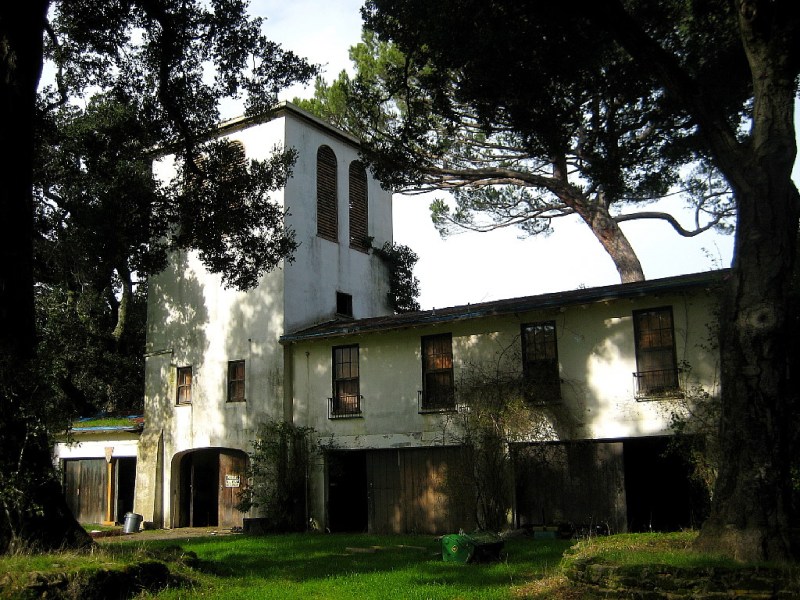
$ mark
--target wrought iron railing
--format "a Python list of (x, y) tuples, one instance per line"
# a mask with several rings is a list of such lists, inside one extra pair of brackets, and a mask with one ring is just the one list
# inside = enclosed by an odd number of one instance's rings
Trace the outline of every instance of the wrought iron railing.
[(362, 395), (349, 394), (347, 395), (340, 395), (332, 398), (328, 398), (328, 419), (357, 418), (362, 416), (361, 407), (363, 399)]
[(433, 413), (452, 412), (457, 410), (454, 394), (452, 392), (444, 394), (435, 395), (430, 393), (426, 394), (423, 390), (418, 390), (418, 413)]
[(634, 372), (633, 374), (634, 380), (635, 396), (637, 400), (654, 399), (668, 397), (678, 397), (682, 395), (679, 378), (680, 369), (668, 369)]

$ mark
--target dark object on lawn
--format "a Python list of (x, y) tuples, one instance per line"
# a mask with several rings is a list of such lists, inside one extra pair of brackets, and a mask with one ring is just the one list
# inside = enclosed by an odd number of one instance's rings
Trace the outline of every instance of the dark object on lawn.
[(269, 519), (261, 517), (257, 517), (253, 518), (243, 518), (243, 525), (242, 529), (244, 533), (248, 534), (261, 535), (273, 533), (275, 529), (271, 527)]
[(468, 534), (450, 534), (442, 537), (442, 561), (462, 563), (490, 562), (500, 560), (502, 551), (504, 547), (504, 541), (495, 534), (490, 533)]
[(580, 523), (576, 524), (570, 523), (560, 523), (558, 527), (558, 537), (561, 539), (585, 539), (598, 536), (608, 536), (611, 532), (608, 523), (604, 522), (596, 523)]

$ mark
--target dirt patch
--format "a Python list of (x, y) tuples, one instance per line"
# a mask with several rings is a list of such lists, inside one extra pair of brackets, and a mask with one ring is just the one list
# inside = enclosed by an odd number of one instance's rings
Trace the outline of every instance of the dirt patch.
[(241, 531), (237, 529), (212, 527), (199, 527), (195, 528), (183, 528), (143, 530), (137, 533), (123, 534), (121, 530), (110, 532), (101, 532), (104, 534), (94, 538), (97, 543), (127, 541), (173, 540), (189, 539), (199, 537), (227, 536), (236, 535), (241, 535)]

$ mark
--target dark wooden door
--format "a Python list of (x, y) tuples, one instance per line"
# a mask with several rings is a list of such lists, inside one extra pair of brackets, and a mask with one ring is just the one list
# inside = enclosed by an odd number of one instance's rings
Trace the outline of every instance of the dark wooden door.
[(245, 484), (246, 476), (246, 463), (247, 457), (245, 453), (237, 450), (221, 449), (219, 456), (219, 527), (241, 527), (243, 523), (243, 514), (235, 508), (240, 501), (240, 492)]

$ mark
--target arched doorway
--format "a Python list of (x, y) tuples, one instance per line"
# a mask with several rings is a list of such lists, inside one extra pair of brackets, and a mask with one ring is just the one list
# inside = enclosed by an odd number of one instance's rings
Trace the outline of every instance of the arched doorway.
[(244, 515), (235, 508), (240, 499), (240, 493), (246, 479), (247, 455), (241, 450), (221, 448), (194, 449), (174, 456), (172, 465), (173, 479), (172, 493), (173, 527), (203, 527), (207, 526), (228, 527), (241, 527)]

